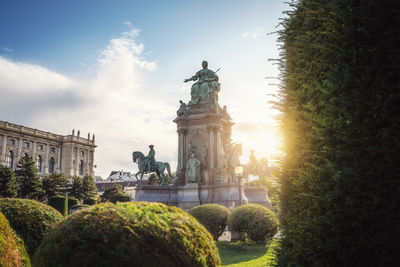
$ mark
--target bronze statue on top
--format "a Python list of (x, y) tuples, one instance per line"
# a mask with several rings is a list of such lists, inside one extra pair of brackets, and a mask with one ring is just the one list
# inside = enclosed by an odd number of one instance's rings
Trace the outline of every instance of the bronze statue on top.
[[(216, 71), (209, 70), (207, 61), (203, 61), (202, 64), (203, 69), (197, 72), (195, 75), (188, 79), (185, 79), (184, 82), (193, 81), (197, 81), (192, 85), (191, 90), (191, 99), (190, 104), (198, 104), (202, 100), (207, 101), (217, 96), (217, 94), (220, 90), (220, 84), (218, 83), (219, 77), (215, 74), (219, 69)], [(215, 101), (218, 99), (214, 100)]]

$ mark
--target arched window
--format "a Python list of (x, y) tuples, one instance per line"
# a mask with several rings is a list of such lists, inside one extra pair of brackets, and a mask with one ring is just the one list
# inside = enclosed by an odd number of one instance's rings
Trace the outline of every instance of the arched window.
[(49, 161), (49, 173), (54, 173), (55, 169), (55, 161), (53, 157), (51, 157)]
[(6, 166), (11, 169), (13, 169), (14, 161), (14, 155), (13, 151), (9, 151), (6, 156)]
[(85, 161), (81, 160), (79, 166), (79, 174), (82, 175), (84, 174), (84, 162)]
[(39, 155), (37, 155), (36, 160), (36, 167), (38, 171), (38, 172), (42, 172), (42, 157)]

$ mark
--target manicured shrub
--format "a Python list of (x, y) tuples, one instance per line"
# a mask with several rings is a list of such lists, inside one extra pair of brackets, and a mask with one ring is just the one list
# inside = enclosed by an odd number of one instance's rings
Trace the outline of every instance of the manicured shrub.
[(71, 214), (79, 210), (89, 207), (91, 205), (83, 204), (78, 204), (76, 205), (75, 205), (69, 208), (69, 214)]
[(273, 237), (277, 233), (279, 224), (278, 220), (273, 212), (267, 208), (263, 206), (256, 204), (247, 204), (234, 209), (231, 213), (228, 218), (228, 226), (229, 230), (238, 232), (240, 234), (245, 234), (250, 239), (255, 242), (264, 242)]
[(77, 198), (73, 197), (68, 197), (68, 209), (73, 206), (79, 204), (79, 200)]
[(97, 204), (97, 199), (93, 197), (89, 197), (87, 199), (86, 197), (83, 201), (83, 204), (89, 205), (93, 205)]
[(5, 267), (9, 267), (30, 266), (30, 260), (28, 255), (25, 249), (23, 240), (18, 237), (10, 226), (8, 221), (4, 215), (0, 212), (0, 266)]
[(57, 210), (50, 206), (46, 205), (34, 200), (9, 198), (0, 199), (0, 210), (8, 220), (11, 226), (15, 231), (24, 241), (28, 253), (32, 256), (36, 250), (43, 238), (55, 224), (63, 219), (63, 217)]
[(196, 218), (199, 222), (203, 224), (206, 228), (212, 235), (215, 240), (217, 240), (219, 236), (223, 233), (226, 227), (228, 221), (229, 211), (226, 207), (216, 204), (206, 204), (204, 205), (196, 206), (189, 211), (190, 214)]
[(217, 248), (211, 236), (203, 226), (187, 213), (176, 207), (169, 207), (159, 203), (131, 202), (114, 204), (106, 203), (93, 206), (71, 215), (55, 227), (45, 238), (33, 258), (34, 266), (38, 267), (51, 266), (83, 266), (214, 266), (219, 265), (220, 261)]
[(60, 212), (63, 216), (67, 216), (68, 214), (68, 201), (66, 197), (60, 195), (56, 195), (51, 197), (48, 199), (48, 204), (53, 207)]

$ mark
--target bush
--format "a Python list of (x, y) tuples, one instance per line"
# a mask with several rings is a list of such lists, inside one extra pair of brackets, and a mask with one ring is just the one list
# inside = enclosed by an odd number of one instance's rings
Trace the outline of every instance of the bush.
[(229, 210), (225, 207), (221, 205), (215, 204), (208, 204), (204, 205), (200, 205), (193, 208), (188, 212), (193, 216), (201, 223), (205, 226), (207, 230), (211, 233), (215, 240), (217, 240), (225, 230), (227, 223), (229, 214)]
[(211, 236), (204, 227), (185, 212), (175, 207), (169, 207), (159, 203), (132, 202), (115, 204), (107, 203), (96, 205), (83, 210), (68, 217), (54, 228), (44, 239), (33, 259), (35, 266), (127, 266), (214, 266), (219, 265), (220, 261), (217, 248)]
[(111, 202), (115, 204), (117, 202), (127, 202), (131, 201), (131, 197), (124, 192), (121, 185), (116, 184), (111, 187), (105, 190), (101, 197), (101, 201), (104, 202)]
[(54, 195), (48, 199), (48, 204), (53, 207), (60, 212), (63, 216), (67, 216), (68, 214), (68, 201), (66, 197), (59, 195)]
[(57, 210), (50, 206), (46, 205), (34, 200), (9, 198), (0, 199), (0, 210), (8, 220), (11, 226), (15, 231), (24, 241), (26, 249), (30, 256), (33, 255), (45, 235), (55, 224), (63, 219), (63, 217)]
[(89, 207), (91, 205), (83, 204), (78, 204), (76, 205), (75, 205), (69, 208), (69, 214), (71, 214), (79, 210)]
[(69, 208), (75, 205), (78, 205), (79, 204), (79, 200), (77, 198), (73, 197), (68, 197), (68, 209), (71, 209)]
[(235, 231), (241, 234), (245, 234), (250, 239), (255, 242), (264, 242), (273, 237), (277, 233), (279, 224), (278, 220), (273, 212), (267, 208), (263, 206), (256, 204), (247, 204), (234, 209), (231, 213), (228, 218), (228, 227), (230, 231)]
[(97, 204), (97, 199), (93, 197), (89, 197), (87, 199), (86, 197), (83, 201), (83, 204), (89, 205), (93, 205)]
[(0, 212), (0, 266), (9, 267), (13, 266), (17, 267), (22, 266), (30, 266), (30, 260), (24, 246), (24, 242), (16, 235), (14, 231), (10, 226), (8, 221), (4, 215)]

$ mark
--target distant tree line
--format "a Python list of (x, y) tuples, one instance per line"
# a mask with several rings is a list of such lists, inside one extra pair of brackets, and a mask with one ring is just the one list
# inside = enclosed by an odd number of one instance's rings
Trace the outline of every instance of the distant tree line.
[(278, 106), (282, 113), (281, 128), (284, 138), (285, 157), (282, 163), (280, 205), (281, 209), (282, 247), (279, 258), (281, 266), (400, 266), (400, 175), (399, 153), (400, 144), (400, 2), (393, 0), (302, 0), (291, 2), (292, 9), (282, 23), (284, 29), (279, 32), (282, 46), (281, 70), (283, 79)]
[(53, 173), (41, 178), (38, 174), (33, 158), (29, 154), (24, 154), (17, 164), (15, 172), (8, 167), (0, 165), (0, 197), (13, 197), (33, 199), (41, 201), (46, 201), (51, 197), (57, 195), (67, 195), (81, 200), (92, 197), (97, 197), (97, 189), (93, 176), (88, 175), (83, 176), (85, 177), (75, 176), (68, 178), (63, 173)]

